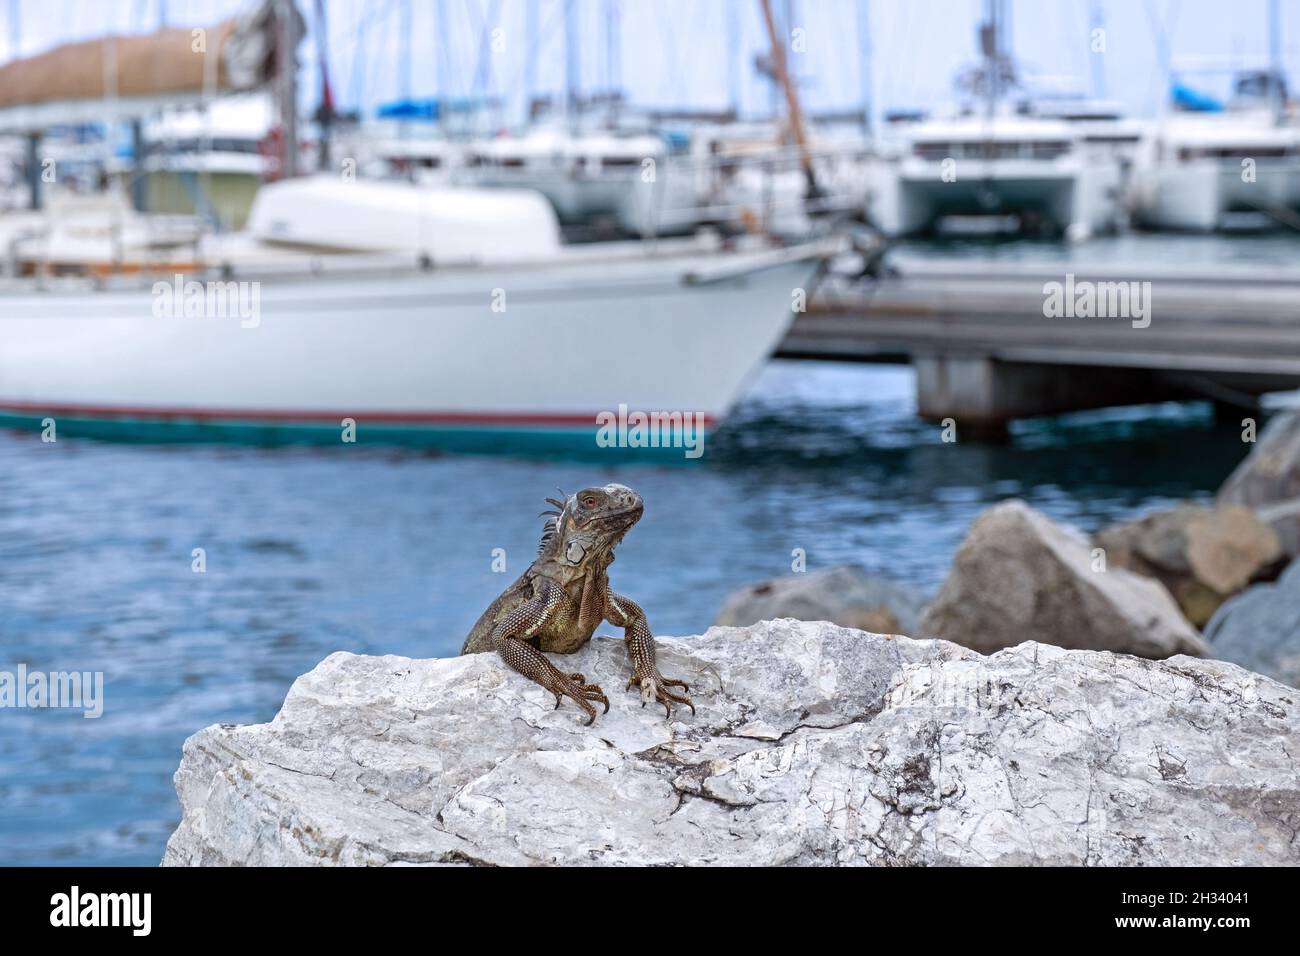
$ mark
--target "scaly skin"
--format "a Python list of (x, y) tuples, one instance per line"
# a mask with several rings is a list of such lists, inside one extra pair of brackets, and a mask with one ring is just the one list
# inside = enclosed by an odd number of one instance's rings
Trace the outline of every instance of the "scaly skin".
[(598, 685), (586, 683), (583, 674), (561, 672), (542, 652), (573, 653), (587, 643), (602, 620), (623, 628), (633, 671), (627, 689), (639, 686), (643, 705), (653, 700), (663, 704), (671, 717), (671, 703), (685, 704), (694, 712), (685, 681), (664, 678), (656, 667), (654, 642), (643, 609), (633, 601), (610, 590), (607, 569), (614, 559), (614, 549), (643, 513), (642, 497), (624, 485), (613, 484), (583, 490), (563, 501), (546, 499), (559, 510), (549, 512), (537, 560), (482, 614), (465, 641), (461, 654), (497, 651), (509, 666), (554, 693), (557, 709), (565, 696), (575, 700), (593, 724), (597, 713), (591, 702), (600, 702), (608, 713), (609, 701)]

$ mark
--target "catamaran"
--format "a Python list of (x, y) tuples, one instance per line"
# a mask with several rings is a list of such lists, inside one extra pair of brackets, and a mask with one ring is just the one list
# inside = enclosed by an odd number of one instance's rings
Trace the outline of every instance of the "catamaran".
[(1175, 109), (1154, 123), (1138, 154), (1133, 193), (1136, 221), (1151, 228), (1207, 232), (1226, 226), (1237, 212), (1268, 216), (1294, 226), (1300, 217), (1300, 129), (1287, 120), (1286, 82), (1280, 71), (1246, 71), (1234, 79), (1234, 95), (1225, 108), (1179, 85), (1174, 88)]
[[(985, 0), (985, 17), (978, 30), (982, 60), (959, 75), (957, 85), (967, 98), (952, 115), (940, 117), (902, 115), (882, 137), (873, 172), (873, 194), (867, 207), (880, 231), (893, 236), (939, 230), (953, 222), (972, 221), (1025, 232), (1051, 231), (1077, 241), (1120, 226), (1124, 152), (1109, 140), (1121, 132), (1107, 116), (1102, 130), (1089, 117), (1050, 109), (1029, 99), (1010, 49), (1005, 0)], [(1013, 105), (1009, 93), (1019, 89), (1022, 102)], [(1133, 130), (1121, 130), (1125, 139)]]

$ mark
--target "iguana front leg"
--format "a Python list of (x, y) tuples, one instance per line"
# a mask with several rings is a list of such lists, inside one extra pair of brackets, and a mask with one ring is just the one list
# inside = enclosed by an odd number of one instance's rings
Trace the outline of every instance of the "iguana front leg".
[(538, 650), (526, 642), (544, 623), (564, 597), (563, 589), (543, 579), (538, 585), (533, 598), (515, 609), (493, 629), (493, 645), (508, 666), (543, 686), (555, 696), (557, 710), (564, 696), (574, 699), (588, 716), (587, 725), (594, 722), (597, 713), (588, 701), (598, 701), (604, 704), (604, 713), (609, 711), (609, 701), (598, 686), (585, 684), (580, 674), (567, 674), (559, 670)]
[[(664, 678), (656, 667), (655, 646), (644, 611), (635, 601), (610, 591), (606, 601), (606, 618), (611, 624), (625, 629), (625, 643), (634, 669), (627, 689), (640, 685), (643, 705), (655, 699), (666, 707), (667, 716), (671, 716), (670, 702), (685, 704), (695, 713), (693, 704), (687, 695), (690, 687), (682, 680)], [(668, 687), (682, 687), (683, 694), (672, 693)]]

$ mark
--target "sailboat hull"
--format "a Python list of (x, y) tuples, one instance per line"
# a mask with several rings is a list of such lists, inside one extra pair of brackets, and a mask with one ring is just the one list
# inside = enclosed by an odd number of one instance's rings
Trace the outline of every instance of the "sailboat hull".
[[(517, 268), (472, 268), (384, 277), (271, 280), (230, 287), (223, 314), (197, 308), (185, 316), (184, 282), (160, 282), (151, 289), (73, 294), (48, 292), (4, 298), (0, 358), (0, 424), (33, 430), (52, 419), (58, 434), (154, 441), (342, 442), (350, 421), (356, 442), (426, 446), (471, 451), (597, 450), (601, 423), (637, 412), (710, 428), (720, 421), (778, 343), (791, 319), (792, 293), (809, 279), (817, 257), (809, 255), (733, 255), (711, 275), (709, 258), (592, 260)], [(672, 448), (682, 436), (658, 435)]]

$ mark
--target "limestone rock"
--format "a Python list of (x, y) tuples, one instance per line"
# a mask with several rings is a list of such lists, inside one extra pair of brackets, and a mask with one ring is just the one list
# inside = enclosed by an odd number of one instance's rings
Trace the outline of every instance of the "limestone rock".
[(1256, 508), (1265, 505), (1300, 497), (1300, 409), (1278, 412), (1259, 434), (1258, 439), (1250, 453), (1230, 475), (1218, 492), (1217, 501), (1226, 504), (1242, 504)]
[(1213, 655), (1300, 688), (1300, 561), (1294, 561), (1276, 583), (1255, 585), (1224, 604), (1206, 627), (1206, 636), (1211, 642)]
[(1105, 529), (1096, 536), (1095, 543), (1104, 549), (1110, 567), (1122, 567), (1159, 580), (1166, 586), (1189, 621), (1203, 627), (1224, 600), (1258, 578), (1275, 574), (1283, 552), (1276, 532), (1247, 507), (1240, 505), (1205, 506), (1185, 504)]
[(664, 673), (690, 679), (698, 713), (679, 712), (672, 722), (622, 689), (628, 668), (621, 640), (599, 637), (563, 662), (609, 690), (612, 709), (587, 728), (575, 706), (553, 709), (552, 697), (487, 654), (437, 660), (334, 654), (294, 684), (277, 718), (264, 726), (211, 726), (189, 739), (175, 780), (184, 818), (167, 845), (164, 864), (848, 864), (1255, 865), (1300, 863), (1300, 701), (1296, 691), (1224, 662), (1177, 658), (1163, 662), (1028, 643), (985, 657), (947, 642), (884, 637), (831, 625), (780, 620), (743, 628), (714, 628), (699, 638), (659, 640)]
[(857, 566), (842, 565), (829, 568), (789, 575), (739, 589), (728, 597), (714, 624), (726, 626), (747, 626), (762, 620), (789, 618), (807, 621), (826, 620), (843, 626), (884, 633), (912, 634), (926, 601), (919, 592), (903, 584), (869, 574)]
[(953, 567), (933, 603), (926, 609), (915, 636), (944, 638), (986, 652), (1032, 640), (1064, 647), (1106, 650), (1159, 659), (1175, 654), (1205, 654), (1208, 648), (1198, 632), (1187, 623), (1163, 584), (1109, 564), (1101, 571), (1088, 538), (1075, 529), (1060, 525), (1018, 500), (1009, 500), (987, 510), (977, 518), (955, 556)]

